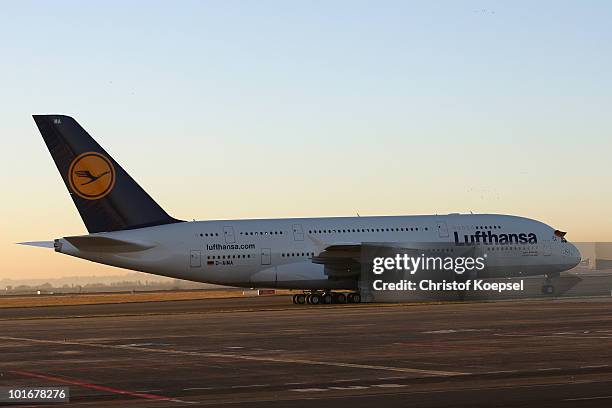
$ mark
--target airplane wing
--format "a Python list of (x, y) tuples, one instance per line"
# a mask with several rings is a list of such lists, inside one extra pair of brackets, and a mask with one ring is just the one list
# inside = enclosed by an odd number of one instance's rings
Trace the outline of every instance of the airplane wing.
[(328, 276), (340, 278), (355, 277), (359, 275), (361, 270), (361, 259), (362, 243), (340, 243), (319, 247), (319, 252), (312, 257), (312, 262), (318, 264), (323, 264), (325, 267), (325, 272)]
[[(455, 257), (464, 256), (474, 256), (475, 247), (459, 247), (451, 254), (443, 251), (449, 247), (449, 243), (416, 242), (396, 243), (398, 242), (382, 243), (378, 242), (374, 243), (363, 242), (361, 243), (343, 243), (325, 244), (319, 243), (318, 247), (319, 251), (315, 253), (312, 259), (313, 263), (325, 265), (325, 274), (331, 277), (340, 278), (357, 277), (361, 272), (361, 268), (364, 263), (369, 263), (375, 257), (379, 256), (388, 257), (397, 254), (405, 254), (416, 257), (424, 254)], [(370, 265), (365, 265), (365, 267), (370, 267)]]

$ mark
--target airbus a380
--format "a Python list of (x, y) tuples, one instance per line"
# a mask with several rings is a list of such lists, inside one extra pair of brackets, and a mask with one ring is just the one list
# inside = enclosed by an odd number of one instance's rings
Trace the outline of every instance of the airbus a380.
[(361, 253), (365, 246), (394, 247), (408, 246), (419, 251), (442, 251), (451, 255), (465, 248), (475, 248), (487, 254), (486, 268), (478, 273), (479, 278), (546, 275), (543, 292), (554, 293), (550, 278), (577, 265), (580, 260), (579, 250), (564, 238), (565, 233), (536, 220), (509, 215), (475, 214), (232, 220), (187, 222), (170, 217), (73, 118), (62, 115), (34, 115), (34, 119), (71, 196), (90, 234), (24, 244), (54, 248), (57, 252), (108, 265), (186, 280), (241, 287), (298, 289), (304, 292), (293, 296), (294, 303), (331, 303), (360, 302)]

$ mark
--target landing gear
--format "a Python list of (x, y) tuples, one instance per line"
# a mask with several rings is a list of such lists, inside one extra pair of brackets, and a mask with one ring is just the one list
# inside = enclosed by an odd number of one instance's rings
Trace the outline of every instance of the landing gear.
[(457, 290), (457, 299), (461, 301), (465, 300), (466, 291), (464, 290)]
[(361, 303), (362, 299), (361, 294), (358, 292), (347, 293), (339, 292), (322, 292), (312, 291), (314, 292), (295, 294), (292, 298), (293, 303), (302, 305), (305, 304), (313, 305), (326, 304), (332, 304)]
[(296, 304), (305, 304), (306, 302), (306, 295), (304, 294), (295, 294), (297, 295), (293, 295), (293, 303)]
[(544, 294), (549, 295), (553, 295), (554, 293), (554, 286), (551, 284), (544, 284), (541, 289), (543, 295)]
[(322, 302), (322, 298), (320, 294), (316, 293), (315, 293), (308, 295), (307, 299), (309, 304), (316, 305), (320, 304)]
[(554, 295), (555, 293), (555, 288), (552, 282), (552, 278), (554, 277), (558, 277), (559, 276), (558, 272), (557, 274), (549, 275), (545, 275), (545, 280), (541, 289), (542, 293), (542, 294), (549, 295)]

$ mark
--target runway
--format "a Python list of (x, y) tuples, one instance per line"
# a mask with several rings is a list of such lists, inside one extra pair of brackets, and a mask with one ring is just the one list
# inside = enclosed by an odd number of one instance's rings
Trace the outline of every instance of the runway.
[(196, 405), (262, 407), (412, 406), (425, 407), (532, 406), (542, 407), (609, 406), (612, 402), (612, 299), (608, 297), (483, 302), (377, 305), (294, 306), (287, 296), (82, 306), (11, 309), (0, 310), (0, 386), (24, 386), (61, 385), (70, 387), (71, 406), (151, 406), (158, 407)]

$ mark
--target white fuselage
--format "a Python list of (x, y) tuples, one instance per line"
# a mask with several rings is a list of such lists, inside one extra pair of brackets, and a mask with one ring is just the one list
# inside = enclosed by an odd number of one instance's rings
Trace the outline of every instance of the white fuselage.
[(188, 280), (242, 287), (270, 287), (300, 289), (353, 289), (357, 287), (357, 278), (332, 279), (321, 264), (313, 263), (312, 258), (331, 245), (375, 243), (398, 246), (417, 243), (434, 243), (453, 250), (470, 245), (487, 254), (487, 267), (478, 276), (487, 277), (534, 275), (557, 273), (573, 268), (580, 260), (580, 254), (574, 246), (555, 234), (555, 229), (541, 222), (517, 216), (493, 215), (450, 214), (445, 215), (359, 217), (272, 219), (188, 222), (92, 235), (149, 243), (150, 248), (132, 252), (81, 251), (64, 239), (56, 240), (56, 251), (108, 265)]

